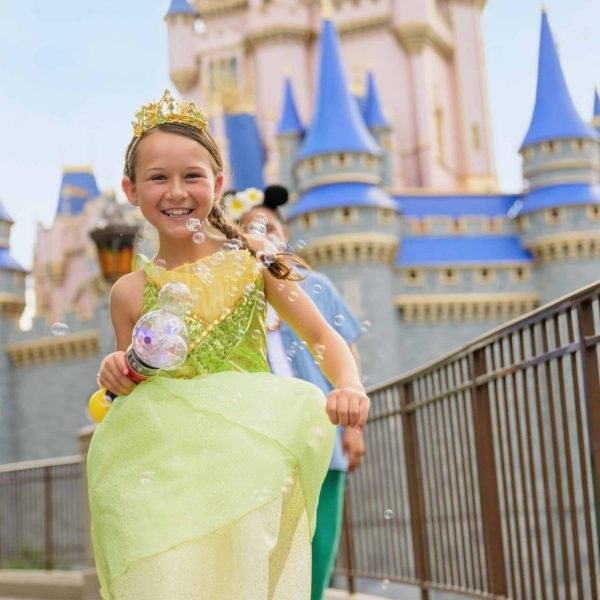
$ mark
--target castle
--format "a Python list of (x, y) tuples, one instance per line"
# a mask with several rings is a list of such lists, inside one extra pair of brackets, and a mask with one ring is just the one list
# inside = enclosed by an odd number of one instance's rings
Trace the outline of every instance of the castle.
[[(375, 0), (317, 2), (276, 0), (173, 0), (166, 15), (172, 79), (182, 96), (206, 107), (213, 132), (227, 159), (231, 186), (240, 189), (280, 181), (293, 192), (287, 213), (292, 240), (304, 240), (301, 252), (312, 265), (332, 277), (360, 318), (373, 323), (358, 342), (369, 386), (416, 367), (521, 313), (597, 279), (600, 248), (600, 100), (596, 94), (593, 121), (583, 120), (572, 103), (545, 12), (542, 16), (536, 99), (529, 128), (521, 146), (525, 187), (521, 194), (502, 194), (496, 186), (481, 34), (481, 15), (485, 0), (397, 0), (385, 3)], [(102, 196), (89, 168), (65, 170), (55, 225), (38, 233), (33, 267), (38, 315), (30, 332), (19, 331), (16, 324), (24, 305), (24, 272), (9, 255), (10, 218), (0, 207), (0, 463), (77, 452), (73, 432), (85, 422), (84, 405), (94, 388), (99, 359), (113, 347), (106, 297), (89, 233), (114, 207), (114, 200)], [(68, 325), (67, 335), (50, 335), (52, 322)]]

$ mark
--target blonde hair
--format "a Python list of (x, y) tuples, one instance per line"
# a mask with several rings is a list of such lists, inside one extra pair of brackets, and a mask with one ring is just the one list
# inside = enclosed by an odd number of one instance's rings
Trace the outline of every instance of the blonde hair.
[[(145, 132), (139, 137), (133, 137), (126, 150), (125, 155), (124, 175), (133, 183), (135, 183), (135, 164), (140, 144), (143, 140), (157, 130), (182, 136), (196, 141), (206, 149), (210, 156), (212, 169), (215, 176), (223, 172), (223, 161), (218, 147), (214, 139), (207, 130), (202, 131), (193, 126), (182, 123), (163, 123)], [(219, 231), (229, 240), (239, 239), (244, 247), (256, 258), (259, 251), (251, 245), (239, 227), (226, 217), (223, 208), (223, 197), (214, 200), (213, 206), (207, 218), (209, 224)], [(309, 270), (308, 265), (296, 255), (287, 253), (277, 253), (266, 267), (276, 279), (287, 279), (297, 281), (305, 278), (297, 271), (296, 266)]]

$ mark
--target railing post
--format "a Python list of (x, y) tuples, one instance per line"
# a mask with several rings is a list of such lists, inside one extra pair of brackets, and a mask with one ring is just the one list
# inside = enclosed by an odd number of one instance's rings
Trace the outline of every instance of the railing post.
[(478, 483), (482, 519), (487, 573), (490, 593), (500, 596), (507, 596), (506, 566), (504, 558), (498, 485), (496, 473), (496, 463), (494, 454), (493, 433), (488, 383), (478, 383), (476, 379), (487, 373), (485, 351), (482, 347), (474, 351), (470, 356), (470, 366), (472, 386), (472, 408), (473, 428), (475, 440)]
[(579, 334), (581, 347), (583, 374), (582, 379), (583, 391), (589, 426), (588, 429), (592, 478), (592, 485), (596, 517), (597, 539), (599, 543), (598, 551), (600, 552), (600, 376), (598, 364), (598, 344), (586, 344), (586, 339), (595, 336), (595, 330), (592, 298), (587, 298), (578, 305), (578, 314)]
[(52, 486), (52, 478), (51, 467), (45, 466), (43, 470), (44, 498), (45, 537), (45, 566), (46, 570), (52, 570), (54, 566), (54, 555), (53, 532), (54, 528), (53, 517)]
[(352, 535), (351, 512), (349, 487), (347, 486), (344, 494), (343, 515), (343, 528), (345, 540), (345, 549), (347, 568), (348, 592), (353, 596), (356, 592), (354, 578), (354, 566), (353, 553), (354, 551)]
[(406, 409), (413, 401), (412, 382), (410, 381), (401, 386), (401, 405), (404, 443), (407, 469), (407, 479), (410, 513), (410, 518), (413, 546), (416, 578), (420, 583), (422, 600), (428, 600), (429, 596), (427, 585), (430, 581), (430, 569), (428, 548), (423, 509), (424, 505), (423, 476), (420, 462), (419, 441), (416, 419), (416, 411)]

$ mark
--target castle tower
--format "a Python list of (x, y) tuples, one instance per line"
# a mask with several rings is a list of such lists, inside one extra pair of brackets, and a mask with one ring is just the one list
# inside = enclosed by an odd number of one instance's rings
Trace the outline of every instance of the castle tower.
[(393, 364), (383, 354), (395, 347), (398, 330), (392, 292), (392, 263), (397, 244), (398, 213), (396, 203), (380, 189), (382, 152), (365, 125), (356, 102), (350, 93), (342, 66), (336, 30), (331, 20), (324, 20), (320, 39), (319, 70), (314, 116), (296, 159), (295, 174), (300, 196), (287, 215), (293, 240), (305, 239), (306, 244), (303, 254), (311, 265), (329, 275), (349, 302), (355, 313), (364, 319), (373, 314), (373, 308), (377, 307), (377, 317), (370, 332), (359, 343), (365, 370), (374, 382), (393, 375)]
[(283, 107), (277, 129), (277, 135), (279, 150), (279, 179), (281, 184), (286, 186), (293, 198), (297, 193), (298, 188), (294, 172), (294, 168), (296, 157), (300, 149), (304, 135), (304, 129), (298, 113), (294, 96), (291, 79), (288, 76), (285, 80), (285, 86)]
[(599, 134), (582, 119), (573, 104), (562, 70), (546, 12), (542, 16), (536, 99), (532, 119), (520, 150), (523, 160), (523, 174), (528, 186), (517, 219), (523, 242), (535, 255), (538, 286), (544, 302), (598, 279), (597, 261), (600, 254), (600, 190), (598, 186)]
[(374, 78), (373, 73), (369, 72), (367, 78), (366, 95), (361, 107), (364, 120), (371, 133), (381, 149), (382, 149), (381, 176), (382, 185), (386, 188), (391, 188), (394, 183), (394, 166), (393, 155), (391, 149), (391, 138), (392, 130), (389, 122), (382, 110)]
[(592, 124), (600, 134), (600, 96), (596, 88), (594, 95), (594, 104)]
[(389, 145), (395, 189), (411, 187), (480, 191), (496, 188), (496, 184), (481, 32), (481, 14), (485, 0), (394, 0), (386, 3), (361, 0), (353, 2), (299, 2), (295, 0), (193, 0), (173, 0), (166, 18), (169, 34), (171, 76), (181, 93), (206, 108), (214, 135), (223, 150), (229, 143), (223, 115), (239, 103), (250, 104), (266, 151), (266, 180), (274, 181), (280, 171), (277, 130), (284, 90), (280, 80), (290, 72), (299, 114), (304, 122), (310, 122), (317, 51), (320, 4), (333, 5), (331, 17), (341, 35), (340, 49), (347, 67), (361, 82), (370, 64), (379, 87), (379, 99), (391, 126)]
[(34, 251), (33, 264), (37, 315), (45, 317), (49, 323), (62, 321), (68, 312), (76, 311), (79, 318), (84, 320), (93, 318), (97, 302), (97, 292), (91, 284), (96, 278), (98, 271), (96, 249), (88, 234), (96, 225), (101, 204), (100, 191), (91, 167), (66, 167), (63, 172), (56, 215), (53, 223), (50, 227), (38, 226)]
[[(11, 340), (17, 330), (18, 320), (25, 306), (25, 280), (26, 272), (10, 254), (10, 232), (13, 222), (0, 202), (0, 340), (5, 344)], [(14, 443), (14, 416), (13, 395), (9, 392), (14, 389), (8, 355), (3, 346), (0, 350), (0, 397), (0, 457), (13, 457)]]

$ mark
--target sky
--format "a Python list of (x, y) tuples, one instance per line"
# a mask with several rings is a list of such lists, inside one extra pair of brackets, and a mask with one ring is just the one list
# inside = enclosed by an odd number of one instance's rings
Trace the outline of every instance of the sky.
[[(63, 166), (92, 165), (100, 188), (119, 190), (124, 150), (131, 136), (130, 123), (137, 108), (152, 99), (158, 99), (166, 87), (174, 88), (168, 77), (167, 31), (163, 18), (170, 0), (0, 0), (0, 114), (3, 120), (0, 130), (0, 201), (14, 220), (11, 238), (11, 254), (26, 268), (31, 268), (32, 252), (37, 223), (51, 225), (56, 209)], [(483, 14), (483, 29), (498, 179), (503, 192), (513, 192), (521, 190), (521, 164), (517, 150), (528, 127), (534, 103), (541, 14), (541, 3), (535, 0), (489, 0)], [(594, 86), (600, 86), (600, 0), (547, 0), (545, 4), (573, 100), (583, 118), (591, 119)]]

